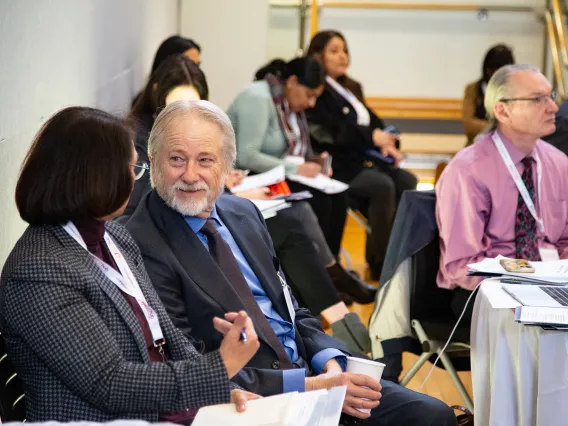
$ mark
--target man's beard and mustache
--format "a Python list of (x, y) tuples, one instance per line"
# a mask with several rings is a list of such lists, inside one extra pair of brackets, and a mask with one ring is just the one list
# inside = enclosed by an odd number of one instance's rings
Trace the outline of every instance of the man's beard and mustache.
[[(212, 189), (204, 182), (198, 182), (191, 184), (178, 180), (172, 187), (168, 187), (164, 182), (160, 173), (155, 173), (152, 180), (155, 189), (158, 194), (170, 208), (185, 216), (199, 216), (202, 212), (207, 211), (212, 209), (216, 201), (222, 193), (224, 186), (224, 178), (222, 178), (218, 187)], [(205, 190), (205, 195), (196, 200), (192, 201), (186, 201), (180, 200), (177, 196), (178, 190), (187, 191), (192, 191)]]

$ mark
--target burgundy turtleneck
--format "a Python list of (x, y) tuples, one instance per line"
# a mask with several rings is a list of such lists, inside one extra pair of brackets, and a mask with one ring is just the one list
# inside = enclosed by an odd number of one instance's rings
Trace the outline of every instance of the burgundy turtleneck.
[[(105, 221), (93, 219), (81, 219), (73, 222), (81, 235), (87, 247), (88, 251), (115, 269), (120, 272), (104, 241), (105, 225)], [(121, 291), (121, 293), (133, 310), (143, 332), (150, 359), (153, 362), (167, 362), (167, 345), (165, 346), (164, 357), (159, 353), (158, 348), (153, 345), (153, 341), (150, 329), (143, 312), (135, 298)], [(159, 421), (171, 422), (171, 423), (188, 425), (191, 424), (198, 410), (185, 410), (180, 412), (166, 413), (160, 413), (159, 417)]]

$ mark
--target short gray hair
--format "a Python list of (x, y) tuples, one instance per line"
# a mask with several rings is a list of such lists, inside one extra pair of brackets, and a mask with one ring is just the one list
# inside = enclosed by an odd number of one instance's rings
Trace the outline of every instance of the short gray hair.
[(501, 67), (495, 72), (489, 81), (485, 94), (484, 105), (489, 123), (487, 131), (495, 130), (498, 126), (498, 122), (495, 116), (494, 107), (497, 103), (510, 94), (510, 84), (511, 76), (517, 72), (526, 71), (541, 73), (540, 69), (534, 66), (525, 64), (514, 64)]
[(186, 118), (199, 118), (218, 126), (223, 135), (223, 148), (222, 146), (224, 164), (227, 172), (234, 167), (236, 159), (236, 141), (234, 129), (229, 118), (225, 112), (217, 106), (208, 101), (202, 100), (191, 100), (193, 101), (179, 100), (168, 105), (160, 112), (155, 121), (150, 134), (148, 142), (148, 157), (155, 158), (160, 151), (165, 136), (168, 128), (172, 121), (182, 116)]

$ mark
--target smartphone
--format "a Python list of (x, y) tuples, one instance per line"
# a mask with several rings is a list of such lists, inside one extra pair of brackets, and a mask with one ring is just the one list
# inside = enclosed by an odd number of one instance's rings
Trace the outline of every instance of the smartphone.
[(400, 131), (394, 126), (390, 125), (383, 129), (384, 132), (392, 134), (398, 139), (400, 136)]
[(535, 273), (535, 268), (527, 260), (521, 259), (501, 259), (500, 262), (501, 266), (508, 272), (515, 273)]

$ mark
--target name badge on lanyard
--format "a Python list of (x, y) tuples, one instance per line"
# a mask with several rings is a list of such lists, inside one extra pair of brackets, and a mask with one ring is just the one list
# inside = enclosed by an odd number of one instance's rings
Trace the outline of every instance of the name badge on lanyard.
[(277, 270), (277, 274), (283, 288), (283, 290), (287, 307), (291, 320), (291, 321), (294, 326), (295, 318), (295, 311), (288, 286), (286, 282), (282, 277), (279, 270), (278, 272)]
[[(135, 298), (141, 309), (147, 322), (151, 332), (154, 345), (158, 347), (162, 346), (165, 342), (157, 314), (154, 310), (147, 302), (135, 277), (123, 256), (108, 234), (105, 231), (104, 239), (111, 255), (120, 271), (119, 273), (109, 265), (89, 252), (96, 264), (109, 280), (113, 282), (121, 291)], [(86, 245), (76, 226), (71, 221), (62, 227), (72, 237), (88, 252)]]

